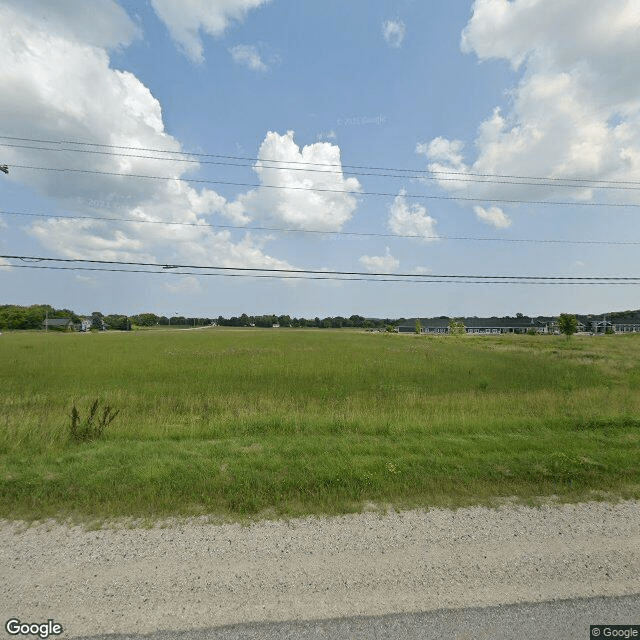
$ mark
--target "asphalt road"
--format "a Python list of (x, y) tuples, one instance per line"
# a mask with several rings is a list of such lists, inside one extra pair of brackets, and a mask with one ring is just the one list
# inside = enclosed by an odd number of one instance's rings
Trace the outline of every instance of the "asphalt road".
[(365, 617), (353, 617), (316, 621), (239, 624), (209, 629), (182, 631), (162, 631), (148, 635), (128, 634), (85, 636), (83, 640), (317, 640), (375, 640), (380, 639), (409, 640), (588, 640), (594, 636), (590, 636), (590, 625), (608, 624), (615, 625), (635, 625), (640, 639), (640, 595), (635, 596), (582, 598), (547, 602), (449, 610), (439, 610), (434, 612)]

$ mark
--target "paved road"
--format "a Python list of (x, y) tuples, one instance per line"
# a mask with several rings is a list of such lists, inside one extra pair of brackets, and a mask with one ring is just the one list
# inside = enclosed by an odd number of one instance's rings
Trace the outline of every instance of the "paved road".
[(375, 640), (379, 639), (408, 640), (543, 640), (590, 640), (590, 624), (636, 624), (640, 638), (640, 594), (636, 596), (583, 598), (548, 602), (453, 610), (441, 610), (433, 612), (366, 617), (354, 617), (318, 621), (242, 624), (202, 630), (159, 632), (148, 635), (129, 634), (85, 636), (83, 640), (308, 640), (321, 638), (325, 640)]

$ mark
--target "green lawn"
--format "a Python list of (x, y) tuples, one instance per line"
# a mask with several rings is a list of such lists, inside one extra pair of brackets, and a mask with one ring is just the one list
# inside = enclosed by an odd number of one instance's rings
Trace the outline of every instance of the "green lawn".
[[(87, 520), (124, 516), (156, 518), (170, 515), (209, 515), (231, 518), (354, 512), (369, 504), (407, 507), (479, 504), (514, 496), (523, 502), (554, 494), (563, 500), (640, 497), (640, 335), (584, 337), (527, 336), (433, 337), (325, 330), (210, 328), (201, 330), (90, 334), (19, 332), (0, 335), (0, 517), (34, 519), (53, 517)], [(83, 419), (95, 398), (121, 412), (95, 442), (75, 443), (69, 437), (70, 416), (74, 404)]]

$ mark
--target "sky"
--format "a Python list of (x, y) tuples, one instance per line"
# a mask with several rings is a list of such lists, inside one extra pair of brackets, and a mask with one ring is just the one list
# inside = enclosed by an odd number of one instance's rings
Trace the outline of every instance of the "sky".
[[(640, 309), (639, 284), (576, 284), (494, 280), (510, 276), (578, 278), (640, 276), (640, 89), (640, 9), (636, 0), (321, 0), (60, 0), (0, 0), (0, 164), (8, 165), (9, 174), (0, 173), (0, 273), (0, 304), (48, 304), (86, 314), (90, 312), (197, 316), (283, 314), (300, 317), (365, 315), (369, 317), (549, 315)], [(483, 276), (487, 279), (442, 279), (438, 276)]]

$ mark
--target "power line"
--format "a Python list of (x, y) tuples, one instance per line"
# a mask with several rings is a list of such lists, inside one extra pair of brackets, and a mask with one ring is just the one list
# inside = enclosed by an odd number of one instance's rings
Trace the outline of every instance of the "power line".
[(276, 275), (270, 274), (220, 273), (184, 271), (156, 271), (137, 269), (118, 269), (98, 267), (88, 267), (74, 266), (68, 267), (45, 265), (21, 264), (23, 265), (8, 265), (12, 268), (22, 268), (79, 271), (102, 272), (135, 273), (162, 275), (184, 275), (249, 278), (285, 279), (290, 280), (326, 280), (348, 282), (378, 282), (448, 284), (488, 284), (492, 285), (501, 284), (534, 285), (556, 286), (561, 285), (637, 285), (640, 280), (634, 282), (620, 281), (605, 282), (601, 281), (586, 282), (578, 281), (520, 281), (498, 280), (481, 281), (475, 280), (436, 280), (409, 278), (352, 277)]
[[(518, 175), (500, 174), (424, 169), (409, 169), (393, 167), (379, 167), (367, 165), (353, 165), (338, 163), (323, 163), (276, 159), (271, 159), (243, 156), (178, 151), (162, 149), (119, 145), (112, 145), (82, 141), (35, 139), (0, 135), (0, 139), (56, 145), (67, 144), (113, 149), (171, 154), (183, 156), (201, 158), (215, 158), (247, 161), (248, 162), (267, 162), (277, 164), (292, 164), (312, 167), (316, 166), (382, 171), (405, 172), (417, 174), (421, 177), (429, 175), (451, 175), (526, 180), (547, 181), (551, 183), (557, 182), (576, 183), (590, 183), (596, 185), (640, 185), (640, 181), (625, 181), (605, 180), (586, 178), (566, 178), (540, 177), (525, 175)], [(589, 184), (576, 185), (589, 189)], [(71, 151), (75, 150), (65, 149)]]
[(396, 234), (390, 233), (366, 232), (354, 232), (319, 230), (284, 228), (280, 227), (248, 226), (218, 224), (147, 220), (131, 218), (79, 215), (68, 216), (43, 213), (0, 210), (0, 214), (6, 215), (32, 217), (62, 220), (89, 220), (175, 226), (200, 227), (228, 230), (262, 231), (273, 232), (347, 236), (352, 237), (379, 237), (434, 240), (477, 241), (517, 243), (567, 244), (584, 245), (640, 245), (640, 241), (575, 240), (563, 239), (531, 239), (461, 236)]
[[(640, 185), (640, 182), (626, 181), (609, 181), (585, 179), (545, 178), (529, 177), (505, 176), (494, 174), (481, 174), (427, 170), (420, 170), (371, 168), (367, 170), (353, 171), (343, 170), (350, 165), (324, 165), (320, 163), (300, 163), (296, 161), (256, 159), (228, 156), (220, 156), (227, 159), (247, 160), (254, 164), (204, 159), (162, 157), (138, 154), (110, 152), (90, 149), (52, 148), (38, 146), (6, 143), (0, 143), (0, 146), (45, 151), (83, 153), (129, 158), (211, 165), (248, 168), (253, 168), (256, 162), (275, 163), (275, 166), (265, 166), (261, 168), (287, 171), (314, 172), (325, 174), (347, 175), (426, 180), (488, 184), (496, 184), (581, 189), (590, 188), (624, 190), (640, 190), (640, 186), (627, 186), (631, 185)], [(310, 168), (314, 166), (342, 167), (338, 170)], [(294, 163), (299, 164), (309, 164), (309, 167), (280, 166)], [(381, 173), (381, 171), (394, 171), (397, 173)], [(451, 175), (460, 177), (442, 177)]]
[(430, 279), (447, 281), (452, 280), (467, 280), (475, 282), (479, 280), (517, 282), (522, 281), (559, 282), (596, 282), (610, 283), (621, 282), (640, 283), (640, 276), (548, 276), (514, 275), (423, 274), (324, 270), (264, 267), (233, 267), (214, 265), (173, 264), (149, 262), (82, 259), (72, 258), (58, 258), (38, 256), (0, 255), (0, 258), (33, 262), (52, 262), (77, 264), (117, 265), (122, 266), (153, 267), (169, 272), (176, 269), (189, 269), (196, 270), (191, 275), (197, 275), (201, 270), (225, 272), (236, 272), (258, 274), (318, 275), (323, 277), (336, 276), (347, 276), (373, 278), (378, 277), (390, 278), (394, 281), (399, 278), (410, 278), (420, 281)]
[[(179, 180), (190, 183), (226, 185), (253, 188), (263, 188), (328, 193), (335, 193), (372, 196), (397, 197), (398, 193), (358, 191), (341, 189), (248, 183), (206, 179), (202, 179), (167, 176), (160, 176), (84, 169), (53, 167), (40, 167), (29, 165), (12, 164), (12, 168), (19, 168), (31, 170), (88, 174), (159, 180)], [(615, 207), (626, 208), (640, 208), (640, 203), (606, 203), (575, 201), (560, 201), (526, 200), (486, 197), (482, 198), (476, 197), (413, 194), (403, 193), (401, 197), (436, 200), (483, 202), (510, 204), (527, 204), (565, 206)]]

